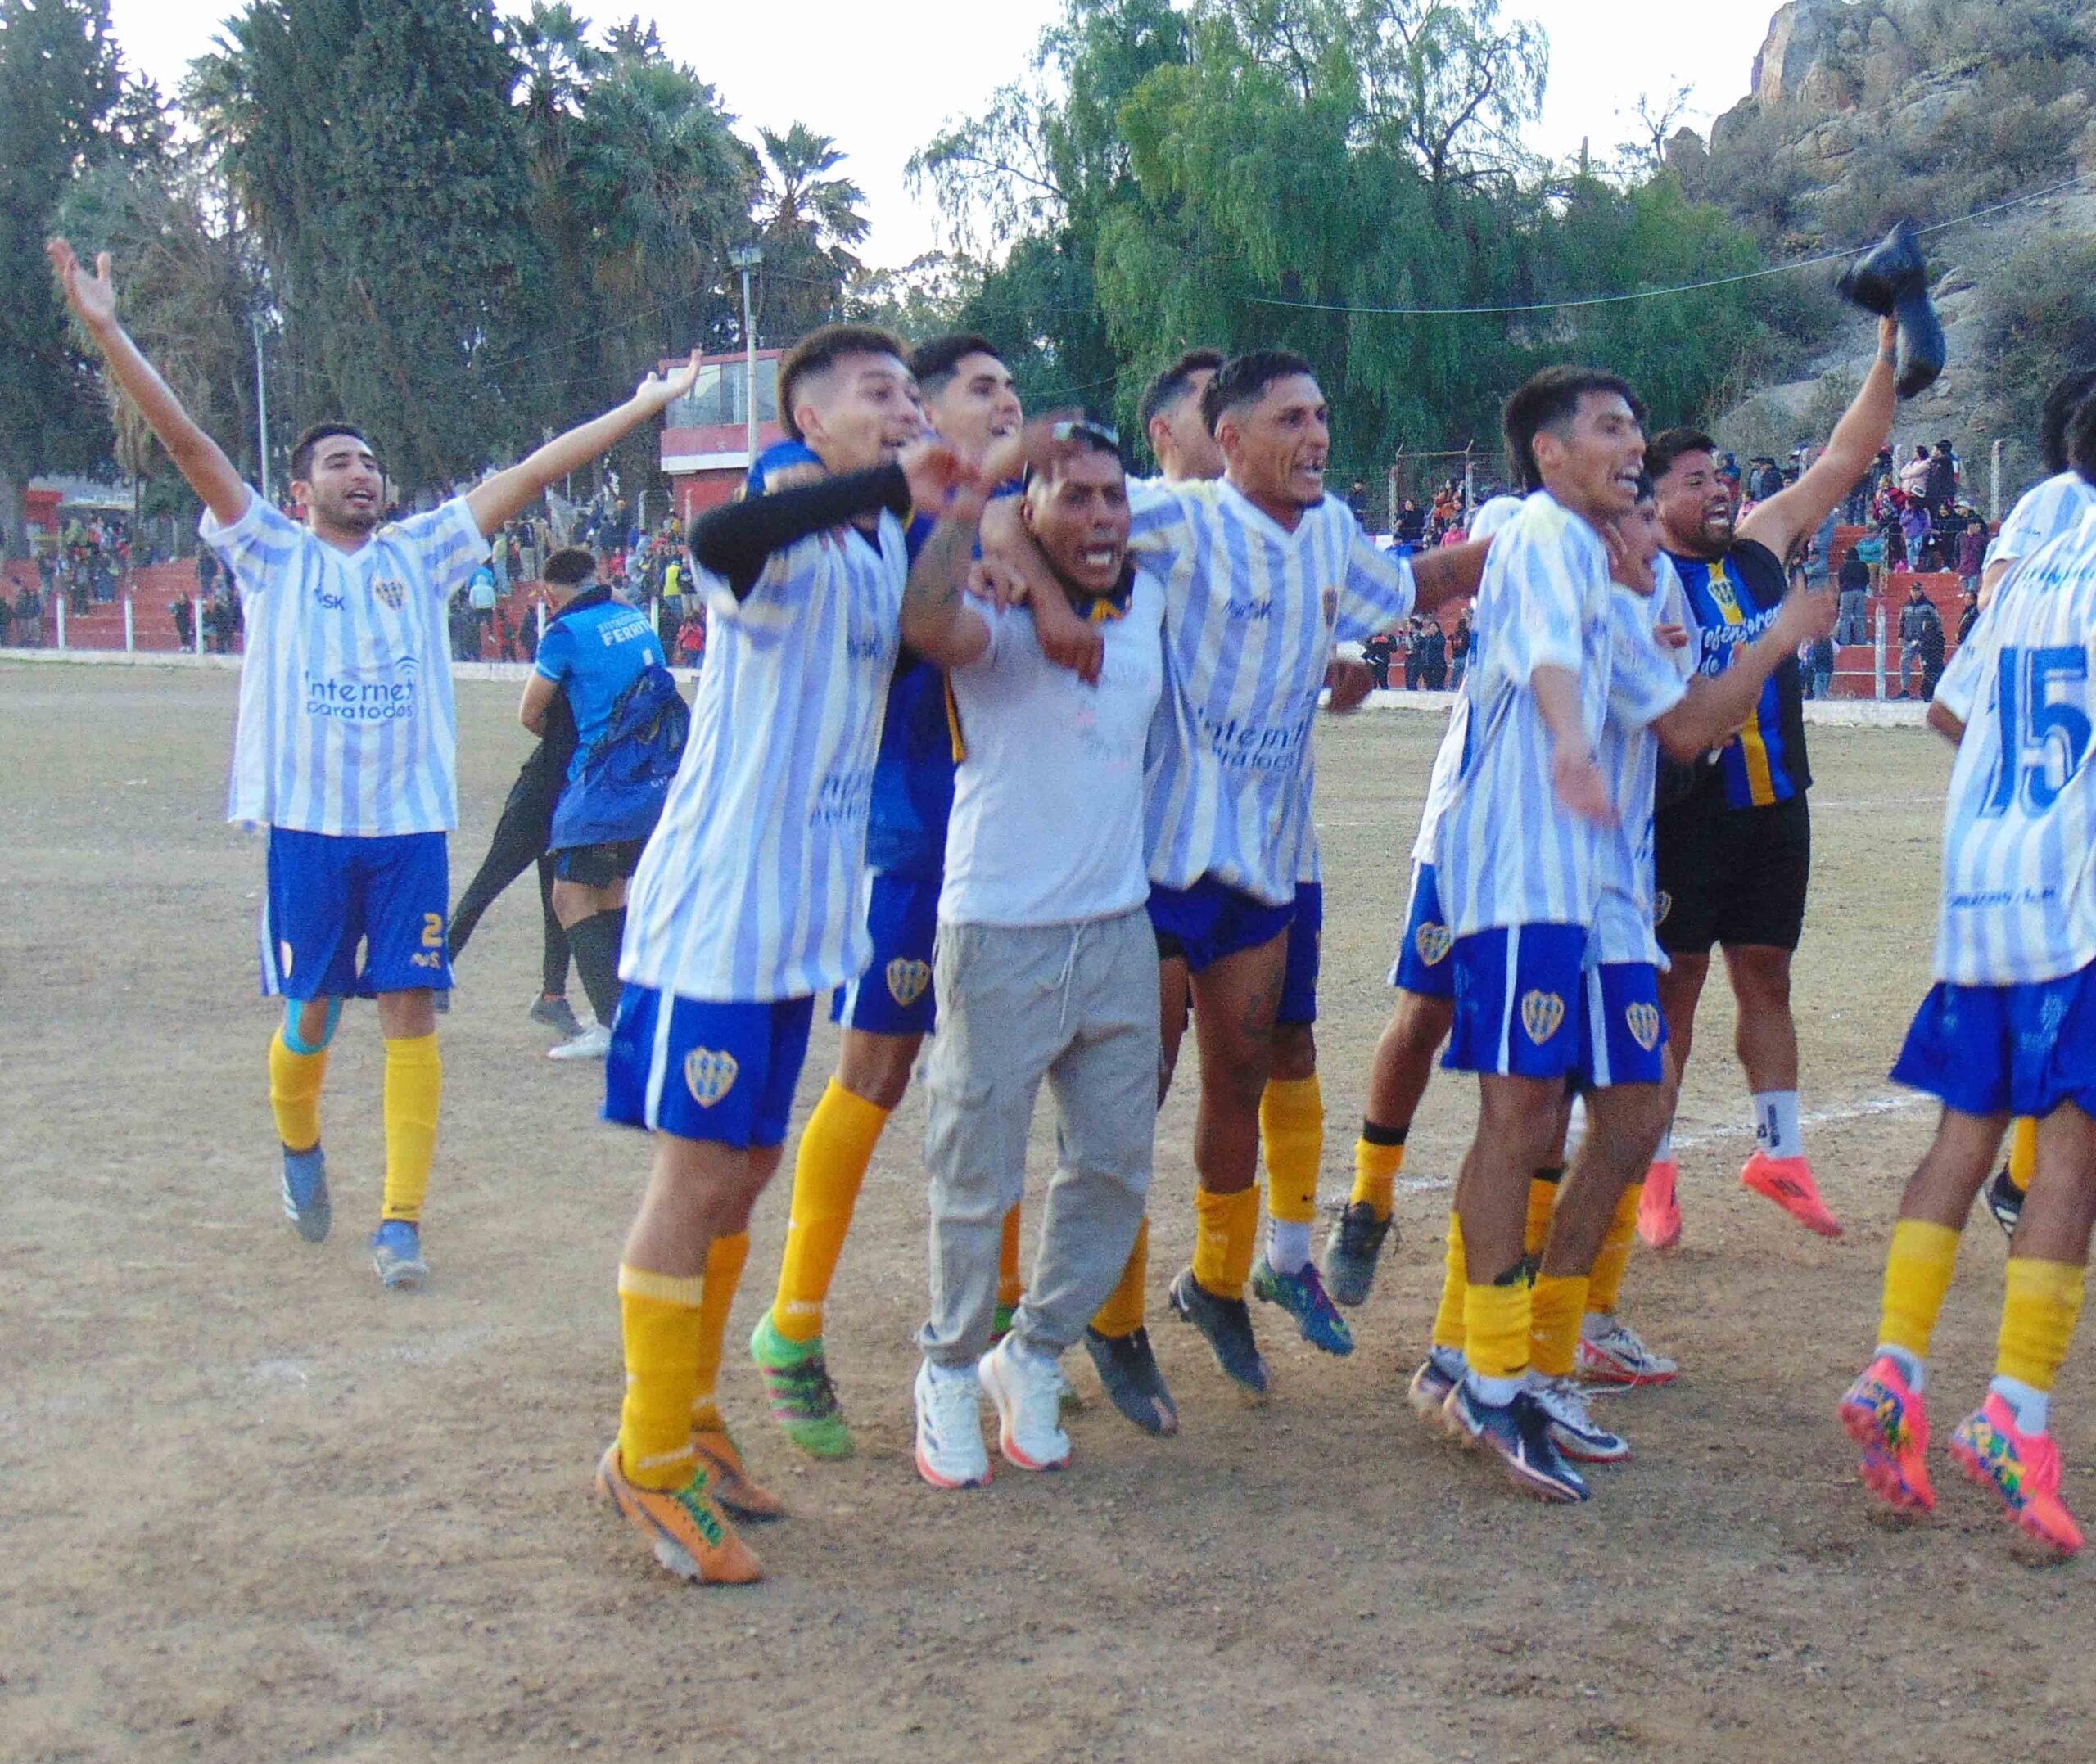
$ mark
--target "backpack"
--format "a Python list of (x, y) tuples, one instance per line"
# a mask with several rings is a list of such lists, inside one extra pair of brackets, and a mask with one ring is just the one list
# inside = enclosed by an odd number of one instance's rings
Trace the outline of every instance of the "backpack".
[(557, 850), (588, 845), (645, 840), (653, 830), (684, 754), (691, 718), (672, 676), (663, 665), (653, 662), (615, 703), (603, 734), (588, 748), (580, 772), (565, 787), (554, 813), (548, 849)]

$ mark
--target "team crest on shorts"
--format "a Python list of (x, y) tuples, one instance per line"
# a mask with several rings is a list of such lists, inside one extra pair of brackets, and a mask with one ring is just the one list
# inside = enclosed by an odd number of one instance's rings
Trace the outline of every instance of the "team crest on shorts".
[(1660, 1016), (1656, 1006), (1648, 1002), (1639, 1001), (1626, 1007), (1625, 1021), (1631, 1035), (1639, 1047), (1648, 1053), (1653, 1050), (1658, 1044), (1660, 1030)]
[(1445, 925), (1430, 922), (1421, 923), (1415, 934), (1415, 946), (1421, 959), (1430, 967), (1437, 965), (1447, 957), (1452, 945), (1453, 938)]
[(1659, 891), (1655, 896), (1655, 924), (1663, 923), (1668, 917), (1673, 903), (1670, 893)]
[(1565, 1014), (1565, 1003), (1559, 995), (1533, 990), (1524, 995), (1520, 1002), (1522, 1026), (1533, 1043), (1539, 1046), (1548, 1041), (1561, 1025)]
[(900, 957), (888, 962), (884, 972), (888, 989), (897, 1005), (907, 1008), (923, 995), (932, 978), (929, 965), (922, 960)]
[(730, 1091), (739, 1074), (739, 1062), (729, 1051), (697, 1048), (686, 1053), (684, 1069), (686, 1084), (695, 1101), (702, 1108), (711, 1108)]
[(373, 593), (389, 610), (398, 611), (403, 607), (405, 597), (405, 585), (402, 580), (390, 578), (379, 580), (373, 584)]

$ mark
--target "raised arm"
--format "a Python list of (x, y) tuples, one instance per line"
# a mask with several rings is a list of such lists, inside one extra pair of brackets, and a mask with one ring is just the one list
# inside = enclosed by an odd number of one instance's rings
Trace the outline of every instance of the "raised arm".
[(1895, 372), (1897, 345), (1897, 322), (1889, 318), (1881, 321), (1878, 353), (1859, 394), (1836, 426), (1823, 452), (1791, 486), (1757, 506), (1741, 524), (1737, 536), (1761, 544), (1779, 559), (1787, 558), (1797, 543), (1817, 530), (1871, 467), (1890, 434), (1895, 410)]
[(671, 377), (651, 372), (626, 403), (553, 439), (515, 466), (492, 476), (467, 494), (467, 505), (482, 535), (490, 537), (552, 485), (574, 471), (585, 466), (691, 389), (698, 373), (699, 355), (695, 350), (684, 368)]
[(94, 274), (88, 274), (66, 240), (51, 240), (46, 250), (70, 308), (103, 356), (115, 381), (138, 409), (179, 471), (222, 528), (233, 525), (247, 512), (251, 493), (221, 448), (195, 422), (117, 319), (109, 253), (99, 254)]

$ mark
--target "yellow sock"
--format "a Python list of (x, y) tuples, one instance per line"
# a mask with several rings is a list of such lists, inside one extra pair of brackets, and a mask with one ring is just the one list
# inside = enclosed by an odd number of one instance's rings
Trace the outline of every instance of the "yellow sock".
[(1643, 1186), (1642, 1179), (1629, 1184), (1622, 1193), (1592, 1267), (1586, 1307), (1590, 1313), (1613, 1314), (1618, 1305), (1621, 1280), (1627, 1265), (1635, 1234), (1637, 1214)]
[(1146, 1215), (1139, 1223), (1134, 1243), (1118, 1283), (1092, 1320), (1091, 1326), (1100, 1335), (1112, 1338), (1126, 1338), (1144, 1325), (1149, 1224)]
[(1879, 1345), (1900, 1348), (1919, 1360), (1927, 1360), (1935, 1324), (1952, 1279), (1960, 1234), (1954, 1229), (1927, 1220), (1902, 1218), (1895, 1222), (1885, 1271)]
[(320, 1142), (319, 1103), (327, 1063), (327, 1049), (308, 1053), (295, 1053), (285, 1042), (281, 1027), (271, 1040), (269, 1053), (269, 1098), (279, 1137), (285, 1147), (294, 1152), (307, 1151)]
[(690, 1424), (697, 1429), (716, 1430), (723, 1425), (715, 1400), (715, 1389), (723, 1352), (723, 1340), (728, 1317), (750, 1248), (748, 1229), (733, 1235), (716, 1238), (710, 1245), (702, 1279), (698, 1323), (698, 1354)]
[(1539, 1257), (1545, 1245), (1563, 1171), (1561, 1166), (1554, 1166), (1534, 1171), (1529, 1187), (1524, 1236), (1524, 1253), (1532, 1259)]
[(2010, 1182), (2020, 1193), (2027, 1193), (2035, 1166), (2037, 1121), (2032, 1117), (2019, 1117), (2012, 1122), (2008, 1165)]
[(1010, 1311), (1016, 1308), (1023, 1297), (1023, 1283), (1020, 1268), (1020, 1243), (1021, 1207), (1016, 1204), (1008, 1211), (1002, 1223), (998, 1275), (998, 1305)]
[(788, 1340), (804, 1343), (822, 1334), (826, 1299), (867, 1167), (889, 1112), (848, 1091), (833, 1076), (805, 1127), (797, 1151), (788, 1228), (770, 1320), (777, 1333)]
[(1528, 1358), (1536, 1371), (1548, 1378), (1570, 1378), (1589, 1291), (1589, 1277), (1543, 1275), (1537, 1279), (1531, 1297)]
[(436, 1035), (385, 1040), (383, 1101), (386, 1161), (382, 1218), (418, 1222), (428, 1188), (440, 1104), (443, 1071)]
[(1470, 1371), (1479, 1377), (1494, 1379), (1519, 1378), (1529, 1365), (1530, 1306), (1531, 1292), (1526, 1278), (1516, 1278), (1505, 1284), (1466, 1284), (1464, 1304), (1465, 1349)]
[(1355, 1177), (1348, 1203), (1369, 1205), (1379, 1220), (1388, 1219), (1393, 1211), (1394, 1180), (1402, 1170), (1405, 1155), (1404, 1143), (1386, 1144), (1371, 1142), (1364, 1135), (1355, 1144)]
[(691, 1439), (693, 1396), (699, 1381), (703, 1278), (671, 1276), (621, 1265), (618, 1279), (626, 1378), (619, 1438), (621, 1464), (628, 1478), (641, 1487), (659, 1489), (680, 1487), (689, 1478), (696, 1462)]
[(1465, 1297), (1466, 1288), (1466, 1260), (1460, 1216), (1452, 1210), (1449, 1216), (1443, 1287), (1430, 1338), (1433, 1347), (1462, 1351), (1465, 1345)]
[(2073, 1334), (2083, 1298), (2085, 1270), (2080, 1265), (2012, 1256), (2007, 1262), (2004, 1299), (1998, 1344), (1997, 1376), (2013, 1379), (2040, 1392), (2049, 1393)]
[(1244, 1190), (1225, 1196), (1198, 1187), (1195, 1193), (1196, 1235), (1192, 1265), (1195, 1279), (1212, 1295), (1227, 1299), (1242, 1298), (1256, 1247), (1260, 1195), (1256, 1182)]
[(1324, 1140), (1324, 1113), (1320, 1082), (1316, 1074), (1299, 1080), (1269, 1080), (1263, 1093), (1260, 1107), (1261, 1139), (1267, 1174), (1267, 1207), (1272, 1218), (1285, 1222), (1308, 1225), (1314, 1222), (1317, 1211), (1317, 1190)]

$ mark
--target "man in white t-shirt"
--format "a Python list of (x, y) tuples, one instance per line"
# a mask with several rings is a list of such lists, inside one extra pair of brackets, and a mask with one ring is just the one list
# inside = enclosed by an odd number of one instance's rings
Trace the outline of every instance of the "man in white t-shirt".
[[(927, 1482), (946, 1489), (980, 1486), (991, 1474), (979, 1421), (978, 1392), (993, 1401), (1002, 1456), (1022, 1470), (1059, 1469), (1070, 1454), (1059, 1418), (1058, 1360), (1117, 1283), (1133, 1243), (1150, 1175), (1159, 1044), (1158, 959), (1145, 909), (1144, 764), (1146, 742), (1163, 684), (1163, 584), (1129, 562), (1127, 492), (1114, 432), (1085, 421), (1053, 424), (1019, 515), (1055, 577), (1035, 593), (1059, 593), (1103, 632), (1104, 648), (1095, 687), (1044, 656), (1032, 616), (975, 604), (960, 593), (984, 499), (966, 490), (950, 503), (912, 572), (901, 612), (903, 642), (947, 671), (960, 753), (939, 908), (934, 976), (940, 1029), (927, 1061), (933, 1311), (919, 1338), (926, 1356), (915, 1383), (917, 1467)], [(1059, 1166), (1048, 1191), (1037, 1261), (1009, 1332), (992, 1347), (1002, 1219), (1022, 1194), (1033, 1102), (1045, 1079), (1057, 1100)]]
[(206, 508), (200, 530), (240, 590), (247, 629), (227, 815), (268, 828), (267, 886), (260, 941), (264, 991), (287, 1004), (269, 1052), (269, 1094), (281, 1141), (283, 1210), (302, 1238), (319, 1243), (332, 1225), (318, 1105), (342, 998), (373, 997), (385, 1048), (384, 1111), (386, 1161), (382, 1218), (370, 1243), (376, 1273), (386, 1288), (418, 1288), (427, 1276), (419, 1236), (442, 1090), (433, 994), (449, 990), (447, 832), (456, 823), (455, 718), (445, 634), (447, 602), (487, 557), (489, 536), (566, 474), (585, 465), (690, 388), (698, 369), (645, 380), (631, 399), (431, 512), (385, 523), (386, 485), (373, 448), (354, 424), (320, 423), (292, 449), (292, 489), (307, 519), (295, 523), (246, 485), (117, 322), (106, 253), (91, 277), (61, 240), (48, 253), (72, 310)]

